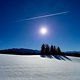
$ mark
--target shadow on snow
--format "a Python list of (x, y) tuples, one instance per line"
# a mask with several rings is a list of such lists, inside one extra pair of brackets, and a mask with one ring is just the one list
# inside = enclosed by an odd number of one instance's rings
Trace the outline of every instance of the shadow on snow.
[(71, 59), (64, 55), (40, 55), (41, 57), (46, 58), (50, 58), (51, 59), (56, 58), (58, 60), (62, 60), (67, 61), (65, 60), (73, 61)]

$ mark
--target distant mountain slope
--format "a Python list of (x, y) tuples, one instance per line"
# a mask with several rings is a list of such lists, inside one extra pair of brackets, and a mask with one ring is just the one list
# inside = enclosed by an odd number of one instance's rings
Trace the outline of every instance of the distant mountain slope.
[[(48, 53), (43, 54), (39, 52), (41, 51), (37, 50), (27, 49), (22, 48), (18, 49), (16, 48), (12, 48), (14, 49), (10, 49), (0, 50), (0, 54), (8, 54), (21, 55), (47, 55), (47, 54)], [(60, 55), (65, 56), (63, 55), (67, 56), (71, 56), (80, 57), (80, 52), (74, 51), (71, 51), (67, 52), (63, 52), (59, 54), (52, 53), (52, 54), (49, 53), (48, 55), (50, 55), (54, 56), (55, 55)]]
[(14, 49), (10, 49), (0, 50), (0, 53), (5, 54), (10, 54), (23, 55), (36, 55), (40, 54), (40, 51), (36, 50), (28, 49), (24, 49), (22, 48), (18, 49), (12, 48)]
[(66, 51), (68, 52), (64, 52), (62, 53), (68, 56), (71, 56), (80, 57), (80, 52), (76, 51)]

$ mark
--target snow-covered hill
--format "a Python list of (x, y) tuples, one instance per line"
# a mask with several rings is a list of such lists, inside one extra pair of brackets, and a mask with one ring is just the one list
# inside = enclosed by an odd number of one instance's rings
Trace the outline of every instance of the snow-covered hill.
[(14, 55), (10, 55), (0, 54), (0, 80), (80, 80), (80, 58), (74, 57), (67, 57), (71, 59), (71, 61), (66, 59), (65, 61), (63, 60), (59, 60), (55, 58), (49, 59), (51, 58), (43, 58), (39, 56), (24, 56)]

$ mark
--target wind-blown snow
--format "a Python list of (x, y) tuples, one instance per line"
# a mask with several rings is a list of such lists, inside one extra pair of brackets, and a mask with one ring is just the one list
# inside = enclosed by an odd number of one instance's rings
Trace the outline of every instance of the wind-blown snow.
[(80, 80), (80, 58), (72, 57), (68, 57), (73, 61), (65, 60), (67, 61), (59, 60), (58, 60), (54, 58), (53, 59), (43, 58), (39, 56), (25, 56), (11, 55), (7, 55), (1, 54), (0, 57), (0, 80)]

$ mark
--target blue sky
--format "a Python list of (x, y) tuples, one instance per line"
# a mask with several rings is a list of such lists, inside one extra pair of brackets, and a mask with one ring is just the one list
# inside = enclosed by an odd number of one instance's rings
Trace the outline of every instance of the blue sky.
[[(49, 45), (52, 44), (60, 47), (62, 51), (75, 50), (80, 50), (80, 0), (1, 0), (0, 3), (0, 49), (11, 48), (24, 48), (39, 49), (43, 42), (44, 43), (48, 43)], [(18, 20), (29, 18), (37, 16), (40, 16), (48, 14), (56, 13), (60, 12), (64, 12), (65, 11), (69, 11), (69, 13), (61, 15), (48, 17), (34, 20), (19, 22), (15, 22)], [(41, 36), (39, 33), (39, 29), (41, 25), (46, 25), (48, 29), (49, 34), (45, 36)]]

